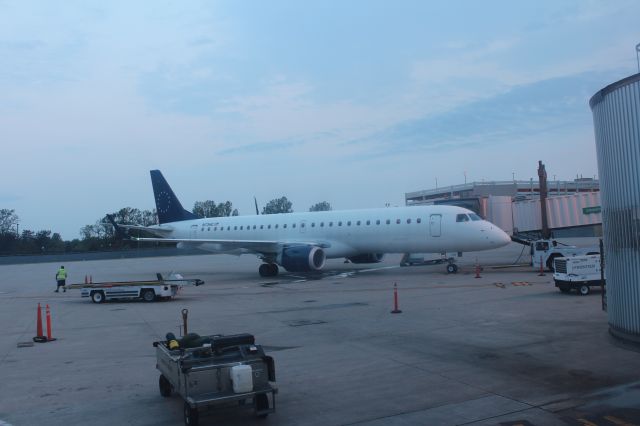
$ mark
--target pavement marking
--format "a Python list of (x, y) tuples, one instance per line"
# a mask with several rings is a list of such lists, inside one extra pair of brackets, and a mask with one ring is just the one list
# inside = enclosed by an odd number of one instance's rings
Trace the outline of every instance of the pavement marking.
[(598, 425), (594, 423), (582, 418), (575, 419), (580, 422), (586, 426), (598, 426)]
[(633, 426), (633, 424), (613, 416), (604, 416), (604, 419), (608, 420), (608, 421), (617, 425), (624, 426)]

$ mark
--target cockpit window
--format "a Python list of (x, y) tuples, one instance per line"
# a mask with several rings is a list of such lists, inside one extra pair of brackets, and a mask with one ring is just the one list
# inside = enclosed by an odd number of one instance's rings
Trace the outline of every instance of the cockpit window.
[(465, 214), (458, 214), (456, 218), (456, 222), (465, 222), (469, 221), (469, 217)]
[(470, 213), (469, 215), (471, 219), (471, 220), (476, 221), (478, 221), (482, 220), (481, 217), (474, 213)]

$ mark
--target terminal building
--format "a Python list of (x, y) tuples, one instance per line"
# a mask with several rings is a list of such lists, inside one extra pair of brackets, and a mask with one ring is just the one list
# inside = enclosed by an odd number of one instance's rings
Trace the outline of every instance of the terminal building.
[[(451, 186), (405, 193), (405, 202), (407, 206), (432, 204), (442, 204), (455, 205), (469, 209), (495, 224), (511, 235), (537, 235), (542, 229), (539, 182), (532, 180), (526, 181), (516, 181), (474, 182)], [(578, 178), (572, 181), (548, 181), (547, 213), (550, 228), (554, 237), (558, 238), (581, 237), (596, 237), (602, 235), (602, 218), (600, 204), (600, 189), (598, 180), (590, 178)]]

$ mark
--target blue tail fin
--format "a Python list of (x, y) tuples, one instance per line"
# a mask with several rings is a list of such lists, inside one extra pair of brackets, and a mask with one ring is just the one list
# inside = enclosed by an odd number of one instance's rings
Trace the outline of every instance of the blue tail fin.
[(150, 172), (156, 206), (157, 213), (160, 224), (194, 219), (198, 219), (199, 217), (183, 208), (180, 202), (159, 170), (151, 170)]

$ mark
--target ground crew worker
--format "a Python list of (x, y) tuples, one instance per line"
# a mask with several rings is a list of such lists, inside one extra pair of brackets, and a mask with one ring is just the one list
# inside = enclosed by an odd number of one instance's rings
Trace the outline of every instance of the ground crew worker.
[(65, 286), (66, 284), (67, 272), (64, 267), (65, 266), (61, 266), (58, 270), (56, 274), (57, 287), (55, 291), (55, 292), (59, 292), (59, 288), (62, 287), (64, 292), (66, 292), (66, 288)]

